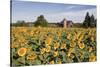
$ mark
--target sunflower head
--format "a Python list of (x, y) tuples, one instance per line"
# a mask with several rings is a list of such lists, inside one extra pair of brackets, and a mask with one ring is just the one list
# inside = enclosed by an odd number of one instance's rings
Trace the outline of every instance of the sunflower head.
[(54, 64), (54, 60), (50, 61), (49, 65), (50, 64)]
[(50, 45), (52, 41), (52, 38), (48, 37), (45, 41), (46, 46)]
[(68, 58), (71, 54), (69, 51), (67, 54)]
[(42, 51), (40, 51), (42, 55), (43, 54), (46, 52), (46, 48), (39, 49)]
[(45, 52), (50, 52), (51, 48), (51, 46), (47, 46), (45, 50), (47, 51)]
[(92, 52), (93, 48), (91, 47), (89, 47), (88, 50), (90, 52)]
[(70, 45), (70, 47), (75, 47), (76, 45), (76, 43), (72, 42)]
[(18, 49), (18, 52), (17, 52), (19, 56), (24, 56), (26, 53), (27, 49), (22, 47), (23, 48)]
[(90, 40), (91, 38), (91, 42), (92, 41), (96, 40), (94, 38), (94, 36), (91, 36)]
[(93, 62), (96, 61), (96, 56), (92, 55), (89, 57), (89, 62)]
[(55, 51), (54, 53), (54, 57), (58, 56), (58, 51)]
[(80, 43), (79, 46), (80, 49), (83, 49), (85, 47), (84, 43)]
[(55, 43), (57, 44), (54, 44), (54, 49), (57, 50), (55, 49), (59, 48), (59, 43)]
[(27, 56), (27, 60), (33, 60), (38, 56), (33, 52)]
[(66, 49), (66, 44), (62, 44), (61, 47), (61, 49)]

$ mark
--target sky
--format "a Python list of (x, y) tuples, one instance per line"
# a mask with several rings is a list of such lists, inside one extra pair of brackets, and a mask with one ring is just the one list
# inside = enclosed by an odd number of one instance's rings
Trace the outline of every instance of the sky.
[(44, 15), (45, 19), (49, 22), (52, 23), (56, 22), (55, 23), (62, 21), (65, 17), (67, 20), (71, 20), (75, 23), (82, 23), (84, 20), (86, 14), (88, 11), (91, 17), (92, 13), (96, 19), (97, 17), (97, 10), (95, 5), (85, 5), (73, 4), (69, 4), (53, 3), (48, 3), (40, 2), (24, 1), (17, 1), (13, 0), (12, 3), (12, 22), (14, 23), (19, 20), (23, 20), (27, 22), (32, 22), (36, 21), (37, 17), (41, 15)]

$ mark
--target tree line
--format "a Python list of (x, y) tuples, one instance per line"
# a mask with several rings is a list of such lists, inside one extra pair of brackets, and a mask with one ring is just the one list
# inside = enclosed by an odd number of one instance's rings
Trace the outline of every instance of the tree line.
[[(75, 23), (73, 24), (77, 26), (75, 27), (81, 27), (88, 28), (92, 28), (96, 27), (97, 18), (96, 20), (94, 16), (93, 13), (90, 17), (89, 12), (87, 12), (83, 22), (81, 23)], [(32, 24), (34, 25), (32, 26), (38, 27), (39, 26), (44, 27), (48, 27), (49, 23), (48, 25), (48, 22), (43, 15), (39, 15), (41, 16), (38, 16), (36, 21), (31, 23)], [(15, 23), (11, 23), (11, 26), (29, 26), (29, 23), (26, 23), (23, 19), (22, 21), (18, 21)]]

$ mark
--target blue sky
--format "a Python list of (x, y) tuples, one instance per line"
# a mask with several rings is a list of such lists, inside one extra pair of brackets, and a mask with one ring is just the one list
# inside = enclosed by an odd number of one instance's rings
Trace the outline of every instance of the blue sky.
[(70, 4), (66, 4), (50, 3), (37, 2), (27, 1), (15, 1), (13, 0), (12, 5), (12, 22), (15, 22), (19, 20), (25, 20), (27, 22), (32, 22), (36, 21), (37, 17), (40, 15), (44, 15), (44, 16), (48, 22), (59, 22), (63, 20), (65, 17), (67, 20), (71, 20), (76, 23), (76, 22), (80, 22), (81, 23), (83, 21), (87, 11), (88, 12), (89, 12), (91, 16), (93, 14), (95, 17), (96, 19), (97, 13), (96, 15), (97, 10), (96, 12), (96, 6), (94, 5), (82, 5)]

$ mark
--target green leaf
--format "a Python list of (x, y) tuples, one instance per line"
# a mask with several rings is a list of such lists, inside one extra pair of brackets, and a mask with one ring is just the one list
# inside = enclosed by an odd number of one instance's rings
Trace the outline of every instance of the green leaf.
[(63, 55), (63, 62), (67, 62), (66, 57), (67, 56)]
[(50, 54), (46, 53), (42, 55), (44, 56), (45, 60), (49, 55)]
[(20, 57), (15, 61), (19, 62), (19, 64), (25, 65), (25, 57)]
[(39, 55), (40, 60), (44, 60), (43, 55)]
[(35, 65), (40, 65), (41, 63), (42, 62), (38, 59), (37, 58), (34, 62)]

